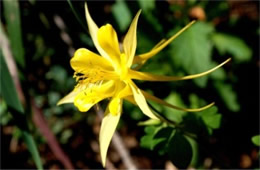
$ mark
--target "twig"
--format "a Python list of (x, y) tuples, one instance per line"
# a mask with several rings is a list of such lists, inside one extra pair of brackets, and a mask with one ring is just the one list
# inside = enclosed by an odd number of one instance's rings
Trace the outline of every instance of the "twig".
[(46, 139), (48, 144), (50, 147), (52, 151), (57, 158), (59, 160), (60, 160), (66, 169), (74, 169), (74, 168), (71, 162), (67, 156), (61, 148), (56, 138), (51, 131), (48, 126), (47, 122), (44, 117), (42, 112), (36, 105), (34, 100), (32, 98), (31, 100), (31, 104), (33, 113), (33, 121), (36, 126), (39, 127), (39, 130)]
[[(119, 154), (121, 158), (127, 169), (133, 170), (137, 170), (137, 168), (134, 163), (130, 156), (129, 152), (123, 142), (118, 132), (115, 132), (112, 139), (112, 144)], [(94, 106), (95, 110), (98, 115), (98, 116), (102, 121), (103, 115), (104, 117), (104, 112), (102, 108), (101, 108), (97, 105)]]
[(66, 32), (66, 28), (67, 28), (63, 20), (59, 15), (55, 15), (54, 18), (53, 18), (56, 25), (60, 30), (61, 31), (60, 34), (61, 39), (68, 45), (68, 54), (69, 52), (70, 56), (74, 56), (73, 55), (75, 51), (75, 49), (74, 49), (72, 40), (68, 33)]

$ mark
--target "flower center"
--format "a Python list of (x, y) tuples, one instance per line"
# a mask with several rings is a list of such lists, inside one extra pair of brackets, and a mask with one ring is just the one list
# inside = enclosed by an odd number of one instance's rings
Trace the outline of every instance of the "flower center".
[(120, 63), (117, 70), (116, 71), (121, 81), (123, 81), (127, 79), (128, 75), (128, 68), (126, 64), (126, 55), (123, 53), (121, 53), (120, 58)]

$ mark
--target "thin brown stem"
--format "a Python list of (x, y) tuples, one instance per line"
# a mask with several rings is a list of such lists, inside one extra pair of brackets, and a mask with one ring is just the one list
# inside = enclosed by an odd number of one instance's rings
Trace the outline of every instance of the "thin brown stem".
[(63, 164), (66, 169), (74, 169), (74, 168), (71, 162), (68, 157), (62, 149), (58, 142), (56, 138), (50, 129), (49, 130), (48, 124), (44, 117), (42, 112), (41, 109), (36, 106), (34, 99), (31, 99), (32, 112), (34, 113), (33, 116), (33, 121), (35, 125), (39, 128), (39, 130), (41, 133), (46, 139), (49, 146), (53, 153), (57, 158)]

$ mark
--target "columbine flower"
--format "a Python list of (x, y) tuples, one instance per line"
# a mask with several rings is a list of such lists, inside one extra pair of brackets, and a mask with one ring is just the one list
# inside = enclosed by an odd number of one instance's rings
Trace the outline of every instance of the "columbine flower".
[[(175, 35), (167, 40), (163, 40), (159, 43), (149, 52), (135, 56), (135, 54), (137, 43), (136, 37), (137, 23), (141, 10), (139, 10), (132, 22), (128, 31), (123, 41), (122, 50), (120, 50), (117, 34), (111, 25), (107, 24), (99, 28), (97, 26), (91, 17), (89, 13), (87, 5), (85, 5), (85, 10), (88, 27), (92, 40), (100, 55), (83, 48), (77, 50), (70, 62), (71, 66), (75, 71), (74, 77), (76, 78), (77, 84), (72, 92), (59, 101), (58, 104), (73, 103), (82, 112), (86, 112), (94, 105), (104, 99), (109, 98), (110, 101), (106, 109), (104, 117), (102, 121), (99, 139), (101, 156), (103, 167), (105, 163), (108, 147), (117, 125), (122, 112), (122, 107), (123, 99), (127, 100), (136, 105), (141, 109), (143, 113), (152, 119), (159, 119), (152, 111), (147, 104), (146, 99), (177, 109), (184, 110), (190, 112), (203, 110), (213, 105), (213, 103), (198, 109), (184, 109), (165, 102), (162, 100), (138, 88), (133, 81), (133, 79), (139, 80), (156, 81), (171, 81), (192, 79), (200, 77), (212, 72), (230, 60), (228, 60), (212, 69), (202, 73), (181, 77), (154, 75), (137, 70), (150, 58), (155, 55), (165, 47), (180, 34), (194, 23), (194, 20), (186, 26)], [(133, 65), (137, 65), (138, 67), (132, 68)]]

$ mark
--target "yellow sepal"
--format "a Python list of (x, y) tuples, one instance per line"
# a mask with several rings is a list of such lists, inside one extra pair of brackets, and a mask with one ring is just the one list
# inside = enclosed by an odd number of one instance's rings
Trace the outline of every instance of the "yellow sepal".
[(142, 10), (139, 10), (132, 22), (128, 31), (123, 41), (124, 54), (125, 53), (127, 57), (127, 67), (130, 68), (133, 62), (133, 61), (135, 54), (137, 43), (137, 36), (136, 34), (138, 18), (139, 18), (141, 11)]
[(144, 96), (139, 88), (137, 87), (136, 86), (133, 82), (130, 82), (129, 84), (132, 90), (133, 96), (136, 103), (145, 115), (146, 115), (152, 119), (159, 119), (151, 110), (148, 105)]
[(99, 44), (98, 42), (97, 33), (99, 28), (98, 27), (94, 21), (93, 20), (89, 12), (88, 7), (86, 2), (85, 4), (85, 12), (87, 23), (88, 24), (89, 32), (93, 41), (95, 46), (100, 54), (109, 61), (112, 62), (109, 56), (102, 48)]
[[(115, 131), (121, 115), (121, 113), (115, 114), (115, 115), (110, 113), (109, 110), (109, 108), (107, 108), (103, 119), (102, 122), (99, 137), (100, 148), (101, 158), (102, 164), (104, 168), (106, 164), (106, 160), (108, 148), (111, 141), (113, 135)], [(110, 102), (109, 106), (111, 104)], [(121, 105), (120, 107), (122, 107)]]

